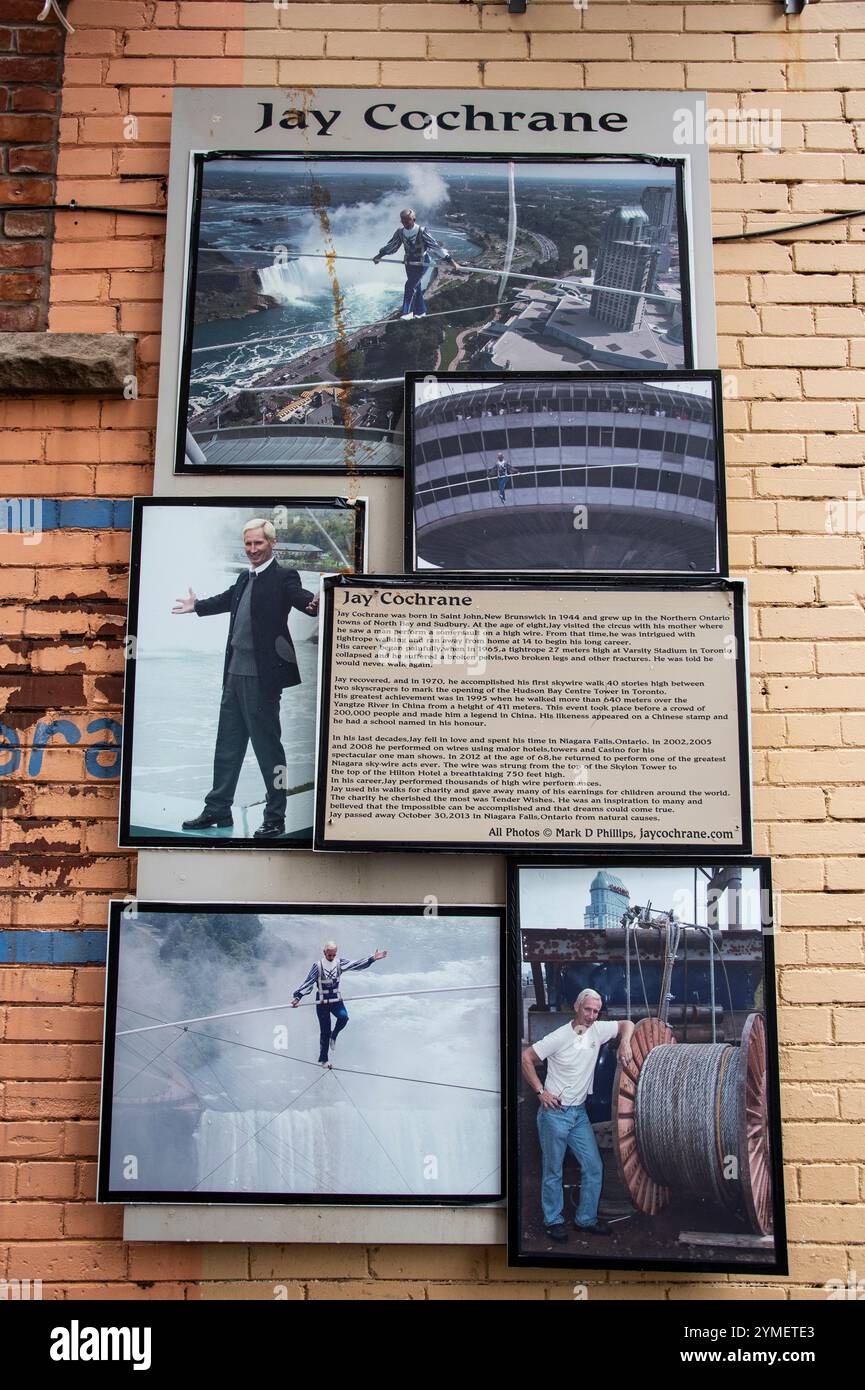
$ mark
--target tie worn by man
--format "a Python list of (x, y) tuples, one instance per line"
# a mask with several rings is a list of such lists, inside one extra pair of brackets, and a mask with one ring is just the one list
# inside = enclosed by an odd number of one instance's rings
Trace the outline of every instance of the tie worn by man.
[(203, 616), (230, 613), (214, 764), (213, 783), (200, 816), (183, 822), (182, 829), (192, 831), (233, 826), (232, 804), (244, 760), (250, 741), (266, 786), (265, 818), (253, 837), (257, 840), (284, 837), (287, 800), (285, 754), (281, 738), (280, 703), (282, 690), (299, 684), (301, 679), (288, 627), (289, 612), (294, 608), (313, 616), (318, 610), (318, 597), (303, 588), (296, 570), (281, 567), (273, 555), (276, 533), (271, 521), (255, 517), (243, 527), (243, 543), (250, 566), (226, 592), (199, 600), (190, 588), (186, 599), (178, 599), (172, 613)]
[[(603, 1181), (603, 1166), (585, 1103), (591, 1088), (601, 1045), (619, 1036), (618, 1057), (625, 1063), (631, 1060), (631, 1038), (635, 1027), (630, 1021), (612, 1022), (598, 1021), (602, 1000), (596, 992), (586, 988), (578, 996), (574, 1004), (574, 1019), (522, 1051), (522, 1073), (538, 1099), (537, 1126), (543, 1161), (541, 1201), (544, 1226), (548, 1236), (555, 1241), (566, 1241), (568, 1233), (564, 1218), (563, 1166), (566, 1151), (570, 1149), (580, 1166), (580, 1198), (573, 1225), (579, 1234), (610, 1235), (610, 1225), (597, 1216)], [(546, 1081), (541, 1082), (537, 1069), (540, 1062), (547, 1061)]]

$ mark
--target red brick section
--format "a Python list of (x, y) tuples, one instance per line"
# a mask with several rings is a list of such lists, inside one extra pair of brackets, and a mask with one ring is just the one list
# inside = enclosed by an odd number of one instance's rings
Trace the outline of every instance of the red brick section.
[(65, 31), (53, 15), (44, 24), (35, 21), (42, 7), (39, 0), (0, 0), (0, 228), (0, 331), (34, 331), (47, 327), (50, 249), (54, 220), (49, 213), (20, 211), (54, 202), (62, 66)]
[[(825, 1282), (865, 1269), (865, 875), (863, 858), (865, 698), (865, 492), (865, 224), (858, 218), (780, 237), (715, 247), (719, 348), (730, 388), (725, 408), (732, 561), (750, 580), (757, 848), (773, 853), (780, 896), (780, 1013), (791, 1278), (589, 1273), (590, 1299), (822, 1299)], [(266, 0), (72, 0), (65, 62), (58, 196), (131, 208), (163, 205), (173, 85), (309, 85), (707, 90), (713, 107), (780, 111), (782, 153), (726, 147), (710, 152), (715, 233), (728, 234), (865, 206), (864, 0), (823, 0), (786, 19), (777, 0), (593, 0), (581, 11), (568, 0), (532, 0), (525, 16), (509, 16), (503, 3), (292, 0), (283, 10)], [(121, 1243), (119, 1213), (93, 1205), (101, 970), (60, 967), (0, 967), (0, 1277), (41, 1279), (50, 1298), (573, 1298), (573, 1273), (506, 1269), (501, 1250), (396, 1247), (128, 1246)], [(138, 400), (0, 403), (0, 495), (121, 496), (149, 492), (161, 304), (162, 228), (130, 214), (58, 215), (49, 320), (52, 329), (139, 333)], [(17, 680), (20, 721), (116, 712), (123, 653), (115, 632), (126, 584), (126, 534), (69, 532), (30, 547), (4, 535), (0, 574), (3, 655), (17, 668), (29, 654), (33, 676)], [(106, 897), (132, 884), (130, 861), (114, 849), (117, 785), (85, 778), (82, 749), (54, 739), (38, 778), (0, 778), (17, 826), (4, 818), (5, 882), (0, 924), (33, 928), (104, 924)], [(31, 22), (38, 0), (1, 0), (0, 30)], [(826, 529), (830, 506), (845, 507), (852, 495), (854, 523)], [(0, 267), (3, 277), (34, 271), (24, 264)]]

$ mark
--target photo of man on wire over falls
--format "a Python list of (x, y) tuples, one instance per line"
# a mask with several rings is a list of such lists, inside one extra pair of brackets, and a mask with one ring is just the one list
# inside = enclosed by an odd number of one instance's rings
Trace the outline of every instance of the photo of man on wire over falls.
[(630, 157), (593, 159), (338, 157), (220, 155), (198, 157), (177, 460), (178, 470), (389, 471), (402, 466), (402, 382), (405, 371), (529, 370), (680, 369), (692, 363), (680, 161)]
[(500, 1003), (501, 912), (479, 908), (445, 908), (428, 917), (419, 909), (113, 903), (99, 1190), (102, 1201), (348, 1201), (427, 1203), (494, 1200), (502, 1194)]

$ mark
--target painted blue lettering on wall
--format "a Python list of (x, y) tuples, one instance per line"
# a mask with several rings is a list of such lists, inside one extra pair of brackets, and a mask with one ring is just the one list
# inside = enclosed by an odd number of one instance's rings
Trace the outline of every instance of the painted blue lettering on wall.
[[(87, 724), (85, 732), (89, 734), (104, 732), (110, 735), (112, 740), (104, 739), (91, 743), (85, 748), (84, 765), (88, 775), (102, 780), (119, 776), (121, 749), (122, 727), (118, 721), (107, 717), (100, 717)], [(37, 725), (25, 771), (28, 776), (37, 777), (41, 772), (45, 749), (52, 737), (61, 736), (68, 745), (74, 746), (81, 741), (82, 731), (72, 720), (61, 719), (56, 721), (41, 722)], [(0, 723), (0, 777), (14, 775), (22, 765), (24, 754), (17, 731)], [(110, 754), (109, 762), (100, 763), (100, 756)]]
[[(109, 732), (114, 738), (113, 742), (103, 741), (90, 745), (85, 752), (85, 768), (89, 775), (102, 779), (112, 778), (119, 775), (122, 726), (115, 720), (105, 717), (93, 720), (87, 727), (88, 734), (103, 731)], [(109, 763), (101, 764), (98, 759), (101, 753), (110, 753), (111, 757)]]

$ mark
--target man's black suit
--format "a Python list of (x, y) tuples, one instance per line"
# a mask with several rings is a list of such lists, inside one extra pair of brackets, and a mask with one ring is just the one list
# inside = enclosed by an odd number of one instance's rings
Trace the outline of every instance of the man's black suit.
[[(275, 559), (255, 575), (246, 570), (227, 591), (212, 597), (195, 601), (194, 610), (200, 617), (229, 612), (230, 618), (223, 674), (223, 687), (215, 752), (213, 786), (205, 800), (206, 811), (218, 816), (229, 815), (245, 754), (250, 740), (263, 777), (267, 793), (264, 823), (280, 822), (285, 816), (287, 793), (284, 785), (286, 760), (280, 734), (280, 690), (299, 684), (301, 679), (288, 626), (289, 613), (294, 608), (304, 611), (316, 596), (302, 587), (297, 570), (282, 568)], [(241, 675), (231, 673), (235, 620), (245, 590), (251, 582), (250, 612), (255, 674)]]

